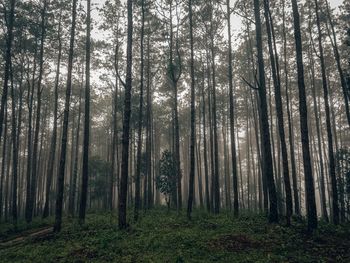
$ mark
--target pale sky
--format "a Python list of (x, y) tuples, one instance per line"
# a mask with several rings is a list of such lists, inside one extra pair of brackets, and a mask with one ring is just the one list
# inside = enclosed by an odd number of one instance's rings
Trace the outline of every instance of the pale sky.
[[(234, 14), (232, 14), (231, 22), (232, 24), (232, 34), (235, 35), (237, 34), (240, 29), (241, 25), (241, 17), (238, 16)], [(328, 0), (332, 8), (337, 8), (343, 1), (344, 0)], [(102, 7), (105, 1), (106, 0), (92, 0), (92, 4), (99, 7)], [(97, 10), (96, 12), (96, 8), (93, 8), (93, 18), (95, 21), (99, 21), (100, 20)], [(98, 38), (99, 38), (100, 33), (97, 31), (96, 32), (97, 28), (94, 29), (92, 33), (93, 37)], [(232, 7), (237, 0), (230, 0), (231, 1), (231, 5)], [(122, 2), (126, 2), (126, 0), (121, 0)], [(84, 2), (84, 0), (83, 0), (83, 4)]]

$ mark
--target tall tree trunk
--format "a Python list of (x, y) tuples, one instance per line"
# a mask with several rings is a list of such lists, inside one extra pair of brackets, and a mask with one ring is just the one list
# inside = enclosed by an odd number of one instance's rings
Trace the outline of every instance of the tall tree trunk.
[[(27, 172), (26, 181), (26, 198), (25, 217), (27, 222), (31, 222), (31, 213), (32, 213), (30, 208), (31, 200), (30, 202), (31, 194), (31, 187), (32, 165), (33, 165), (32, 158), (32, 149), (33, 145), (32, 140), (32, 128), (33, 108), (34, 94), (35, 80), (37, 61), (36, 63), (37, 49), (37, 41), (36, 39), (35, 47), (32, 78), (31, 84), (28, 83), (28, 129), (27, 150), (27, 167), (26, 174)], [(29, 82), (29, 76), (28, 78), (28, 82)]]
[(220, 178), (219, 169), (219, 159), (218, 154), (219, 156), (218, 135), (217, 113), (216, 90), (216, 76), (215, 57), (214, 34), (214, 23), (213, 19), (214, 13), (214, 5), (212, 0), (211, 2), (210, 25), (210, 37), (211, 45), (210, 43), (211, 55), (212, 77), (213, 95), (212, 93), (213, 98), (212, 105), (213, 123), (214, 155), (214, 175), (213, 173), (214, 191), (213, 193), (214, 197), (214, 208), (213, 210), (215, 214), (219, 214), (220, 208), (220, 187), (219, 182)]
[(232, 206), (231, 203), (231, 193), (230, 174), (229, 167), (230, 167), (228, 162), (229, 156), (228, 152), (227, 137), (228, 125), (226, 125), (226, 121), (225, 116), (223, 116), (222, 127), (223, 148), (224, 160), (224, 175), (225, 181), (224, 179), (225, 185), (225, 201), (226, 209), (230, 211), (231, 211)]
[(4, 202), (4, 200), (6, 200), (4, 193), (4, 182), (6, 182), (5, 178), (6, 176), (6, 166), (7, 158), (9, 158), (10, 157), (6, 154), (8, 145), (7, 146), (8, 131), (7, 110), (7, 106), (5, 107), (4, 126), (4, 136), (2, 148), (2, 160), (1, 165), (0, 192), (0, 220), (1, 220), (3, 216), (3, 212), (6, 207), (6, 205)]
[(16, 1), (15, 0), (11, 0), (10, 3), (10, 9), (9, 13), (7, 29), (6, 46), (5, 59), (4, 76), (3, 89), (1, 98), (0, 117), (0, 138), (1, 140), (3, 124), (4, 120), (5, 110), (7, 102), (8, 90), (8, 83), (10, 79), (10, 70), (12, 53), (13, 35), (14, 22), (15, 14), (15, 5)]
[(118, 114), (118, 96), (119, 84), (119, 80), (117, 75), (119, 71), (119, 44), (118, 39), (117, 37), (117, 42), (115, 50), (114, 66), (116, 74), (115, 85), (114, 95), (113, 110), (113, 128), (112, 151), (112, 169), (110, 181), (110, 210), (113, 210), (114, 204), (114, 196), (113, 194), (115, 186), (114, 181), (116, 180), (117, 184), (117, 188), (119, 188), (119, 182), (118, 184), (119, 178), (119, 163), (118, 140), (118, 124), (117, 120)]
[[(147, 188), (147, 197), (146, 195), (147, 207), (148, 209), (152, 208), (153, 204), (153, 199), (152, 178), (152, 132), (153, 134), (152, 127), (152, 117), (151, 92), (149, 71), (148, 71), (147, 96), (147, 103), (146, 134), (146, 166)], [(149, 57), (148, 59), (148, 70), (149, 68)], [(148, 47), (149, 45), (149, 37), (148, 39)]]
[(291, 165), (291, 169), (293, 185), (293, 190), (294, 204), (295, 214), (299, 216), (301, 212), (299, 204), (299, 198), (297, 182), (297, 176), (296, 171), (294, 142), (293, 133), (293, 125), (291, 111), (290, 107), (289, 90), (288, 68), (287, 55), (287, 39), (285, 21), (286, 21), (285, 12), (285, 0), (282, 1), (283, 16), (282, 21), (283, 19), (283, 26), (282, 30), (283, 34), (283, 42), (284, 64), (285, 83), (286, 95), (287, 112), (288, 122), (288, 127), (289, 139), (290, 151)]
[(140, 51), (140, 95), (139, 110), (138, 131), (137, 154), (136, 176), (135, 183), (135, 199), (134, 216), (134, 220), (137, 221), (138, 219), (138, 215), (140, 207), (140, 187), (141, 165), (142, 142), (143, 112), (143, 107), (144, 99), (143, 101), (144, 85), (144, 40), (145, 18), (145, 0), (141, 0), (141, 11), (142, 15), (141, 22)]
[(265, 72), (263, 55), (262, 38), (262, 34), (260, 12), (259, 0), (254, 0), (254, 10), (256, 26), (256, 36), (258, 56), (258, 67), (259, 71), (258, 84), (258, 88), (260, 107), (260, 112), (262, 135), (263, 135), (261, 139), (262, 141), (263, 169), (263, 175), (266, 179), (268, 188), (270, 205), (269, 212), (269, 222), (273, 223), (278, 222), (277, 197), (273, 173), (273, 169), (271, 149), (270, 133), (269, 128), (267, 100), (266, 95), (265, 76)]
[(210, 212), (210, 203), (209, 184), (209, 175), (208, 162), (208, 158), (207, 153), (208, 155), (207, 145), (206, 118), (206, 112), (204, 88), (205, 84), (204, 83), (204, 77), (203, 75), (202, 91), (201, 89), (202, 95), (202, 105), (203, 125), (203, 132), (204, 160), (204, 167), (205, 185), (205, 189), (206, 207), (208, 212)]
[(77, 4), (77, 0), (73, 0), (72, 13), (72, 25), (71, 29), (70, 42), (68, 64), (68, 72), (67, 79), (66, 94), (64, 110), (63, 123), (62, 131), (61, 150), (59, 165), (59, 169), (57, 177), (57, 187), (56, 208), (54, 230), (55, 232), (59, 232), (61, 229), (63, 208), (64, 180), (65, 175), (66, 155), (67, 150), (68, 128), (69, 114), (70, 102), (72, 86), (72, 78), (73, 62), (74, 52), (75, 32), (76, 26)]
[(125, 229), (127, 226), (126, 210), (127, 202), (128, 180), (128, 176), (129, 172), (128, 170), (129, 162), (129, 152), (130, 130), (131, 104), (132, 75), (132, 63), (133, 25), (133, 0), (128, 0), (127, 3), (128, 22), (127, 25), (127, 61), (126, 78), (125, 87), (124, 110), (123, 128), (122, 147), (122, 156), (121, 179), (120, 183), (119, 206), (119, 216), (118, 221), (119, 229)]
[(297, 68), (298, 76), (299, 100), (300, 125), (301, 131), (301, 135), (303, 158), (304, 174), (305, 178), (306, 196), (306, 203), (308, 222), (308, 226), (309, 232), (317, 228), (317, 216), (315, 196), (314, 181), (312, 171), (310, 152), (309, 139), (308, 122), (307, 101), (305, 88), (302, 44), (300, 24), (300, 18), (298, 9), (297, 0), (291, 0), (292, 4), (294, 23), (294, 32), (296, 51)]
[(12, 64), (10, 60), (10, 66), (11, 84), (12, 116), (12, 145), (13, 143), (12, 150), (12, 156), (13, 154), (12, 163), (12, 217), (13, 223), (16, 229), (17, 227), (18, 212), (17, 209), (17, 197), (18, 175), (18, 149), (17, 138), (16, 131), (17, 133), (16, 122), (16, 106), (17, 102), (15, 96), (13, 73)]
[(329, 172), (330, 177), (331, 181), (332, 192), (333, 224), (339, 224), (339, 212), (338, 197), (337, 184), (336, 173), (335, 169), (336, 169), (334, 153), (333, 146), (333, 139), (331, 121), (330, 116), (329, 95), (328, 88), (326, 71), (325, 64), (323, 47), (322, 42), (322, 33), (320, 21), (319, 14), (318, 0), (313, 1), (315, 4), (316, 20), (318, 32), (319, 55), (321, 67), (322, 79), (322, 83), (325, 107), (326, 119), (327, 132), (328, 144)]
[(195, 81), (194, 58), (194, 50), (193, 27), (193, 19), (192, 4), (192, 0), (189, 0), (189, 19), (190, 41), (190, 64), (191, 86), (191, 126), (190, 157), (190, 161), (189, 184), (189, 195), (188, 200), (187, 215), (188, 219), (191, 219), (192, 207), (193, 200), (194, 196), (195, 168), (195, 155), (196, 133), (196, 126), (195, 95)]
[(58, 116), (58, 91), (60, 79), (60, 71), (62, 52), (62, 41), (61, 37), (62, 17), (62, 8), (60, 11), (59, 23), (57, 40), (59, 45), (58, 50), (58, 55), (56, 73), (54, 91), (54, 104), (53, 115), (54, 113), (53, 128), (49, 156), (47, 170), (47, 176), (45, 196), (45, 202), (43, 214), (43, 218), (47, 218), (49, 214), (50, 194), (51, 188), (53, 175), (54, 171), (54, 167), (56, 155), (57, 136)]
[(210, 57), (208, 49), (207, 51), (207, 71), (208, 91), (208, 112), (209, 118), (208, 122), (209, 126), (209, 140), (210, 148), (209, 146), (210, 156), (210, 164), (211, 176), (210, 181), (211, 179), (210, 188), (210, 206), (211, 212), (214, 212), (214, 184), (215, 176), (214, 178), (215, 171), (215, 167), (214, 169), (215, 164), (214, 155), (214, 143), (213, 128), (212, 99), (212, 92), (210, 80), (211, 76), (210, 67)]
[(41, 14), (41, 36), (40, 43), (39, 66), (39, 71), (37, 87), (37, 103), (36, 116), (34, 138), (33, 147), (32, 166), (30, 190), (30, 195), (28, 207), (27, 221), (29, 224), (32, 220), (33, 215), (33, 211), (35, 200), (37, 184), (38, 174), (38, 157), (39, 135), (41, 115), (41, 106), (42, 102), (41, 98), (42, 92), (42, 83), (44, 67), (44, 48), (46, 33), (46, 18), (47, 0), (44, 0), (43, 6)]
[(278, 127), (279, 137), (281, 145), (282, 161), (283, 167), (284, 187), (286, 195), (286, 213), (287, 225), (290, 226), (290, 220), (292, 213), (293, 209), (291, 185), (290, 183), (288, 158), (286, 141), (285, 137), (284, 122), (283, 106), (281, 90), (281, 84), (279, 70), (279, 66), (277, 50), (273, 48), (272, 37), (274, 37), (274, 33), (273, 24), (270, 12), (269, 0), (264, 0), (264, 12), (267, 31), (269, 52), (271, 64), (273, 80), (275, 91), (275, 95), (276, 111), (278, 122)]
[[(73, 171), (71, 175), (72, 176), (71, 180), (69, 201), (68, 210), (70, 216), (74, 217), (74, 216), (76, 209), (75, 210), (76, 206), (75, 207), (76, 202), (77, 182), (78, 173), (79, 161), (79, 155), (80, 135), (80, 128), (82, 105), (82, 88), (80, 91), (79, 98), (78, 115), (76, 133), (75, 138), (75, 147), (74, 152), (75, 150), (74, 156), (75, 160), (74, 161), (74, 166), (72, 170)], [(73, 134), (72, 132), (72, 136), (74, 136)], [(73, 143), (73, 139), (72, 137), (72, 141)], [(73, 144), (72, 142), (72, 146), (73, 148)]]
[(321, 212), (322, 218), (328, 222), (329, 221), (326, 204), (325, 183), (325, 179), (324, 164), (322, 147), (320, 126), (319, 111), (317, 102), (316, 97), (316, 93), (315, 72), (314, 65), (313, 54), (309, 54), (310, 58), (311, 77), (311, 81), (312, 91), (314, 116), (316, 125), (316, 130), (318, 147), (318, 151), (319, 156), (318, 160), (320, 168), (319, 175), (320, 173), (320, 183), (319, 181), (320, 187), (320, 191), (319, 189), (320, 194)]
[[(199, 129), (199, 136), (198, 134), (199, 139), (196, 143), (196, 164), (197, 168), (198, 184), (198, 192), (199, 196), (200, 206), (201, 210), (204, 206), (202, 205), (204, 204), (203, 199), (203, 194), (202, 169), (202, 157), (200, 149), (201, 145), (201, 129)], [(200, 118), (201, 118), (199, 114), (199, 127), (200, 125)]]
[(89, 171), (89, 154), (90, 132), (90, 71), (91, 49), (91, 0), (87, 0), (87, 18), (86, 23), (87, 27), (86, 48), (86, 75), (85, 98), (85, 103), (84, 126), (83, 151), (82, 179), (81, 197), (80, 201), (79, 216), (79, 221), (81, 225), (85, 222), (86, 208), (87, 198)]
[(226, 4), (227, 6), (228, 31), (229, 48), (228, 65), (229, 94), (230, 106), (230, 127), (231, 147), (232, 169), (234, 200), (233, 205), (234, 215), (238, 217), (239, 209), (238, 183), (237, 174), (237, 156), (236, 152), (235, 129), (235, 125), (234, 106), (233, 83), (233, 72), (232, 59), (233, 61), (232, 54), (232, 47), (231, 24), (231, 19), (230, 0), (227, 0)]

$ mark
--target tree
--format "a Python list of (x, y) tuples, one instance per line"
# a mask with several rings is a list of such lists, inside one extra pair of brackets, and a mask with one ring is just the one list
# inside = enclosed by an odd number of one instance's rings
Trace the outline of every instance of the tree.
[(263, 54), (262, 38), (262, 34), (260, 12), (260, 7), (259, 0), (254, 0), (254, 10), (256, 30), (256, 37), (258, 57), (258, 91), (259, 97), (260, 115), (262, 134), (261, 141), (263, 160), (263, 177), (265, 177), (267, 181), (269, 196), (270, 207), (269, 210), (269, 221), (272, 223), (278, 223), (277, 197), (273, 173), (273, 169), (271, 149), (270, 132), (269, 127), (268, 114), (266, 93), (265, 72)]
[(189, 0), (188, 4), (189, 12), (190, 47), (191, 54), (190, 57), (190, 64), (191, 86), (191, 125), (190, 158), (190, 162), (189, 185), (189, 195), (188, 200), (187, 215), (188, 219), (191, 219), (194, 191), (195, 164), (195, 142), (196, 138), (195, 136), (196, 128), (195, 121), (196, 123), (195, 100), (195, 82), (194, 59), (194, 51), (193, 28), (193, 17), (192, 4), (192, 0)]
[(80, 202), (79, 216), (79, 220), (80, 224), (83, 224), (85, 220), (86, 207), (87, 197), (88, 179), (89, 171), (89, 160), (90, 126), (90, 71), (91, 49), (91, 0), (87, 0), (87, 18), (86, 23), (87, 27), (86, 46), (86, 68), (85, 66), (86, 74), (85, 97), (85, 104), (84, 127), (83, 156), (82, 179), (81, 197)]
[(269, 53), (270, 57), (272, 72), (273, 80), (275, 91), (276, 112), (278, 121), (278, 126), (279, 136), (281, 147), (283, 170), (284, 182), (286, 197), (286, 213), (287, 225), (290, 225), (290, 218), (292, 214), (293, 209), (291, 187), (289, 175), (289, 169), (287, 149), (284, 127), (284, 119), (282, 98), (281, 91), (280, 71), (274, 31), (274, 27), (273, 22), (271, 16), (270, 6), (269, 0), (264, 0), (264, 11), (268, 40)]
[(156, 179), (156, 186), (157, 188), (165, 197), (168, 208), (169, 209), (170, 209), (171, 197), (176, 190), (177, 182), (176, 163), (175, 159), (173, 155), (170, 151), (166, 150), (162, 153), (162, 157), (159, 162), (160, 162), (160, 170), (159, 174)]
[(299, 107), (300, 121), (301, 135), (303, 158), (304, 174), (305, 178), (306, 196), (306, 203), (308, 222), (308, 226), (309, 232), (317, 228), (317, 215), (315, 197), (314, 180), (313, 178), (311, 161), (309, 140), (308, 119), (308, 114), (306, 96), (304, 74), (303, 55), (301, 34), (300, 23), (300, 17), (297, 2), (297, 0), (291, 0), (292, 4), (294, 23), (294, 32), (296, 53), (297, 67), (298, 80), (299, 96)]
[(12, 53), (13, 33), (14, 23), (15, 11), (15, 7), (16, 1), (15, 0), (11, 0), (10, 3), (10, 8), (8, 20), (7, 31), (6, 46), (5, 63), (4, 76), (3, 89), (1, 98), (0, 115), (0, 138), (1, 140), (3, 123), (4, 121), (5, 109), (7, 101), (8, 89), (8, 85), (10, 78), (10, 73), (11, 59)]
[(31, 165), (32, 170), (31, 174), (30, 193), (29, 198), (26, 205), (26, 218), (28, 224), (32, 221), (34, 204), (35, 200), (37, 184), (38, 170), (38, 155), (39, 133), (41, 117), (41, 109), (42, 101), (41, 97), (42, 93), (42, 83), (44, 67), (44, 48), (46, 33), (46, 16), (47, 4), (48, 6), (47, 0), (44, 0), (42, 9), (41, 14), (41, 32), (40, 43), (39, 66), (39, 73), (37, 87), (37, 103), (36, 116), (34, 137), (32, 159), (32, 167)]
[(61, 7), (59, 18), (59, 24), (57, 32), (58, 50), (58, 56), (57, 61), (56, 74), (54, 88), (54, 106), (53, 115), (54, 113), (53, 127), (51, 140), (49, 156), (47, 170), (47, 176), (45, 196), (45, 202), (43, 214), (43, 218), (48, 217), (49, 213), (50, 193), (52, 182), (56, 153), (57, 136), (58, 116), (58, 96), (59, 98), (58, 92), (60, 76), (60, 71), (62, 55), (62, 40), (61, 36), (62, 20), (62, 9)]
[(319, 12), (318, 0), (314, 0), (314, 4), (315, 2), (316, 21), (318, 33), (319, 56), (320, 60), (322, 77), (322, 84), (324, 97), (326, 118), (328, 145), (329, 170), (330, 179), (331, 179), (332, 194), (333, 224), (339, 224), (339, 214), (338, 195), (337, 186), (336, 173), (335, 168), (336, 170), (335, 159), (333, 149), (333, 137), (332, 133), (330, 112), (328, 88), (326, 72), (324, 57), (324, 52), (322, 42), (322, 33)]
[(336, 62), (341, 84), (344, 100), (346, 115), (349, 127), (350, 129), (350, 105), (349, 107), (350, 92), (349, 83), (347, 88), (346, 81), (341, 63), (341, 59), (337, 42), (337, 38), (336, 34), (333, 20), (331, 16), (331, 12), (329, 6), (328, 0), (326, 0), (325, 3), (326, 5), (327, 17), (329, 21), (331, 31), (327, 25), (327, 32), (331, 41), (332, 48), (333, 48), (334, 55)]
[(236, 151), (235, 128), (235, 123), (234, 106), (233, 83), (233, 67), (232, 62), (233, 64), (232, 47), (231, 24), (231, 19), (230, 0), (226, 1), (227, 10), (228, 36), (228, 75), (229, 87), (230, 121), (230, 125), (231, 147), (232, 169), (234, 200), (233, 207), (235, 216), (238, 216), (239, 210), (238, 184), (237, 171), (237, 160)]
[(140, 207), (141, 198), (140, 193), (141, 193), (140, 188), (141, 163), (142, 143), (143, 110), (143, 106), (144, 100), (143, 101), (144, 85), (144, 42), (145, 20), (145, 0), (141, 0), (141, 25), (140, 48), (140, 61), (141, 59), (140, 66), (140, 91), (139, 114), (138, 132), (137, 153), (137, 165), (136, 169), (135, 190), (135, 199), (134, 218), (136, 222), (138, 219), (138, 214)]
[(220, 191), (219, 180), (220, 176), (219, 171), (219, 157), (218, 134), (217, 110), (217, 103), (216, 96), (217, 90), (216, 92), (217, 87), (216, 78), (216, 69), (215, 60), (216, 56), (214, 42), (214, 1), (210, 1), (210, 7), (209, 5), (210, 14), (209, 12), (210, 20), (210, 51), (211, 55), (212, 85), (212, 109), (211, 107), (213, 118), (213, 144), (214, 154), (214, 160), (213, 158), (214, 164), (212, 178), (213, 178), (212, 185), (212, 189), (213, 189), (212, 193), (214, 202), (213, 213), (218, 214), (220, 210)]
[(13, 153), (12, 151), (13, 168), (12, 175), (13, 173), (12, 190), (12, 213), (13, 223), (17, 228), (18, 212), (17, 205), (17, 201), (18, 173), (18, 149), (17, 138), (16, 131), (17, 133), (16, 124), (16, 103), (14, 86), (13, 73), (12, 62), (10, 68), (11, 82), (11, 89), (10, 94), (11, 92), (12, 106), (12, 144), (13, 142), (12, 149)]
[(128, 184), (129, 154), (130, 128), (131, 104), (132, 75), (132, 61), (133, 29), (133, 0), (127, 0), (127, 7), (128, 18), (127, 27), (127, 59), (126, 80), (124, 84), (125, 91), (124, 106), (123, 133), (122, 140), (122, 153), (121, 176), (120, 186), (119, 203), (119, 214), (118, 221), (119, 229), (125, 229), (127, 226), (126, 213)]
[(67, 150), (68, 130), (68, 125), (70, 102), (72, 86), (72, 79), (73, 61), (74, 51), (75, 33), (76, 27), (77, 5), (77, 0), (73, 0), (72, 7), (72, 21), (70, 39), (69, 51), (68, 66), (68, 70), (66, 90), (66, 94), (64, 110), (63, 121), (62, 135), (61, 144), (61, 152), (60, 157), (59, 168), (57, 178), (57, 187), (56, 208), (54, 230), (56, 232), (60, 232), (62, 223), (63, 203), (64, 180), (65, 174), (66, 154)]
[[(174, 92), (173, 97), (173, 114), (174, 136), (174, 144), (175, 148), (174, 150), (174, 154), (176, 165), (178, 178), (177, 187), (177, 209), (180, 210), (182, 209), (182, 177), (180, 155), (180, 137), (179, 133), (178, 94), (178, 83), (182, 74), (182, 64), (179, 47), (178, 28), (176, 33), (175, 46), (174, 43), (174, 35), (173, 12), (173, 0), (169, 0), (169, 22), (168, 20), (169, 27), (169, 49), (168, 72), (168, 76), (170, 83), (170, 85)], [(176, 56), (174, 56), (174, 45), (176, 52)], [(178, 4), (176, 1), (176, 9)]]

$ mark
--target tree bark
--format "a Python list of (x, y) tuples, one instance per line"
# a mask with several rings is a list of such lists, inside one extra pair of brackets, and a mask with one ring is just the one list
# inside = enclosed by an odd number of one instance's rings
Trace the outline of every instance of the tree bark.
[(263, 162), (263, 176), (266, 178), (268, 187), (270, 205), (269, 210), (269, 222), (274, 223), (278, 223), (277, 197), (273, 173), (273, 169), (271, 149), (270, 133), (269, 128), (267, 100), (266, 95), (265, 76), (265, 72), (263, 55), (262, 38), (262, 34), (260, 12), (259, 0), (254, 0), (254, 9), (256, 28), (256, 36), (258, 55), (258, 67), (259, 71), (258, 82), (258, 88), (260, 107), (260, 113), (262, 134), (261, 143), (262, 148)]
[(234, 198), (233, 205), (234, 215), (238, 217), (239, 209), (239, 204), (237, 171), (237, 156), (236, 151), (235, 130), (235, 126), (234, 105), (233, 82), (233, 67), (232, 62), (233, 58), (232, 53), (232, 47), (231, 24), (231, 19), (230, 0), (227, 0), (226, 4), (227, 6), (228, 31), (229, 54), (228, 60), (228, 71), (229, 89), (230, 111), (230, 126), (231, 148), (232, 170), (233, 186)]
[(310, 152), (309, 140), (308, 121), (307, 100), (306, 96), (304, 76), (304, 68), (303, 61), (301, 32), (300, 25), (300, 18), (298, 9), (297, 0), (291, 0), (292, 4), (294, 23), (294, 32), (296, 52), (297, 67), (298, 77), (299, 99), (300, 126), (301, 130), (301, 135), (303, 158), (304, 174), (305, 178), (306, 196), (306, 203), (308, 222), (308, 226), (309, 232), (317, 228), (317, 215), (315, 197), (314, 181), (312, 171)]
[(4, 120), (5, 110), (7, 102), (8, 90), (8, 84), (10, 77), (10, 71), (12, 52), (13, 37), (13, 33), (15, 14), (15, 5), (16, 1), (15, 0), (11, 0), (10, 3), (10, 8), (7, 29), (6, 48), (5, 57), (4, 78), (2, 95), (1, 97), (0, 118), (0, 138), (1, 140), (3, 124)]
[(70, 102), (72, 86), (72, 77), (73, 63), (74, 51), (75, 33), (76, 27), (77, 5), (77, 0), (73, 0), (72, 11), (72, 22), (70, 40), (69, 54), (68, 63), (68, 72), (67, 79), (66, 94), (64, 110), (62, 131), (61, 150), (59, 165), (59, 169), (57, 177), (57, 187), (56, 208), (54, 230), (54, 232), (60, 232), (61, 228), (62, 220), (63, 209), (64, 179), (65, 175), (66, 155), (67, 150), (68, 128), (69, 114)]
[(141, 198), (140, 193), (140, 186), (141, 168), (142, 138), (143, 116), (143, 106), (144, 102), (143, 98), (144, 88), (144, 39), (145, 17), (145, 0), (141, 0), (141, 24), (140, 47), (140, 90), (139, 111), (138, 130), (137, 153), (136, 175), (135, 184), (135, 197), (134, 218), (135, 222), (138, 220), (140, 205)]
[(322, 83), (325, 107), (326, 121), (327, 131), (328, 147), (329, 169), (329, 173), (331, 181), (332, 193), (333, 224), (339, 224), (339, 215), (338, 194), (337, 187), (336, 170), (335, 172), (336, 167), (333, 146), (333, 139), (331, 122), (330, 115), (329, 96), (327, 80), (326, 71), (322, 41), (322, 33), (320, 21), (319, 12), (318, 0), (314, 0), (314, 4), (315, 2), (316, 21), (318, 33), (319, 56), (320, 60), (322, 77)]
[(85, 97), (85, 104), (84, 127), (83, 150), (82, 182), (81, 195), (79, 213), (79, 221), (82, 225), (85, 221), (86, 210), (87, 196), (88, 187), (89, 169), (89, 154), (90, 132), (90, 71), (91, 49), (91, 0), (87, 0), (87, 18), (86, 23), (87, 27), (86, 48), (86, 74)]
[(190, 156), (190, 160), (189, 183), (189, 192), (187, 212), (187, 216), (190, 221), (191, 218), (192, 208), (194, 196), (195, 170), (195, 155), (196, 133), (196, 126), (195, 95), (195, 81), (194, 58), (194, 50), (193, 27), (193, 17), (192, 4), (192, 0), (189, 0), (188, 6), (189, 8), (189, 19), (190, 41), (190, 64), (191, 86), (191, 121)]
[(38, 157), (39, 135), (41, 115), (41, 108), (42, 102), (41, 98), (42, 92), (42, 83), (44, 67), (44, 47), (46, 35), (46, 16), (47, 4), (48, 6), (47, 0), (44, 0), (41, 15), (41, 37), (40, 42), (39, 65), (39, 71), (37, 87), (37, 103), (36, 116), (34, 138), (33, 146), (32, 165), (31, 179), (30, 190), (30, 196), (29, 200), (27, 218), (26, 217), (28, 224), (32, 221), (36, 192), (38, 176), (39, 175), (38, 170)]
[(291, 188), (290, 180), (289, 175), (289, 169), (287, 149), (284, 126), (284, 121), (283, 106), (281, 90), (281, 84), (279, 70), (279, 66), (277, 50), (273, 48), (273, 42), (274, 32), (272, 20), (270, 12), (269, 0), (264, 0), (264, 12), (267, 31), (269, 52), (271, 64), (273, 80), (275, 91), (275, 95), (276, 111), (278, 122), (278, 127), (279, 137), (281, 145), (282, 161), (283, 167), (284, 187), (286, 195), (286, 216), (287, 224), (289, 227), (293, 208)]
[(62, 17), (62, 9), (60, 12), (59, 25), (57, 33), (59, 34), (57, 38), (59, 46), (58, 49), (58, 55), (56, 73), (55, 83), (54, 90), (54, 104), (53, 115), (54, 113), (53, 128), (49, 156), (47, 170), (47, 176), (45, 196), (45, 202), (43, 214), (43, 218), (47, 218), (49, 214), (50, 194), (51, 188), (53, 175), (54, 171), (54, 167), (56, 155), (57, 136), (58, 116), (58, 92), (60, 77), (60, 70), (62, 54), (62, 41), (61, 37)]
[(131, 102), (132, 76), (132, 61), (133, 27), (133, 0), (127, 0), (127, 13), (128, 21), (127, 26), (127, 63), (126, 78), (125, 87), (124, 110), (123, 130), (122, 145), (122, 154), (121, 177), (120, 185), (119, 204), (119, 216), (118, 221), (119, 229), (125, 229), (127, 226), (126, 210), (127, 202), (128, 182), (128, 178), (129, 170), (128, 172), (129, 162), (129, 153), (130, 131)]

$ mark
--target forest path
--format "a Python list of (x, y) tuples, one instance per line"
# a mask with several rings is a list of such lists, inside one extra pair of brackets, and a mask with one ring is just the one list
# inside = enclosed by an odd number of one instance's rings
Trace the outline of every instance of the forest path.
[(36, 229), (33, 229), (26, 231), (20, 233), (16, 236), (6, 240), (0, 241), (0, 249), (11, 247), (19, 244), (30, 239), (41, 239), (52, 235), (53, 233), (53, 228), (54, 227), (50, 226), (48, 227)]

